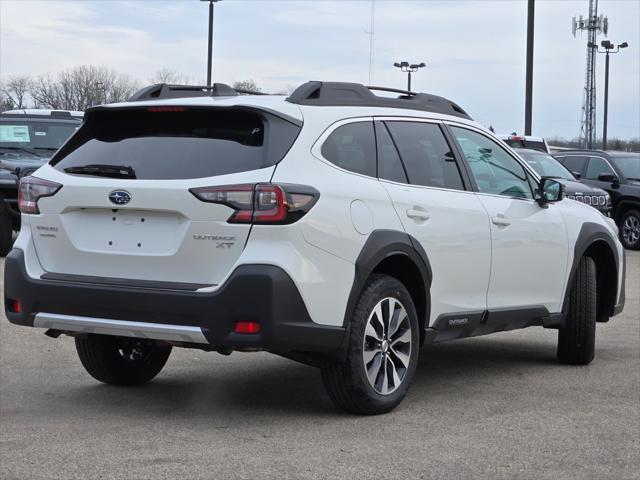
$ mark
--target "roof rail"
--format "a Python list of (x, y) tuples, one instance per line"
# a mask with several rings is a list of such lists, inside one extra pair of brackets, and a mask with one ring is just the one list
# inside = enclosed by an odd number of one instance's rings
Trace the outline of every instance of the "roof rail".
[(159, 83), (143, 88), (132, 95), (127, 101), (131, 102), (135, 101), (152, 100), (205, 96), (221, 97), (222, 96), (237, 96), (236, 91), (228, 85), (221, 83), (215, 83), (211, 86), (178, 85)]
[[(290, 103), (304, 105), (327, 106), (363, 106), (411, 109), (451, 115), (471, 120), (472, 118), (457, 104), (443, 97), (434, 95), (384, 87), (367, 86), (355, 83), (310, 81), (302, 85), (292, 92), (287, 99)], [(397, 98), (384, 97), (376, 95), (371, 91), (383, 91), (401, 94)]]

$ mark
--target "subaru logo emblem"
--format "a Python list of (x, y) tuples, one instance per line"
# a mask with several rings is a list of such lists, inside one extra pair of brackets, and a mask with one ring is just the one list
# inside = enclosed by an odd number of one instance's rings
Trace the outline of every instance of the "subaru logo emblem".
[(109, 200), (113, 203), (117, 205), (123, 205), (128, 203), (131, 199), (131, 195), (127, 191), (121, 190), (115, 190), (109, 194)]

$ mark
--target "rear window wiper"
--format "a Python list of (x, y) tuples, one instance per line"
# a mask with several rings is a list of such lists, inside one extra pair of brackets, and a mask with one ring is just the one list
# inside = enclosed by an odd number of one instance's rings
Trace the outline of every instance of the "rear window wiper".
[(90, 165), (69, 167), (64, 169), (65, 172), (70, 174), (99, 176), (103, 177), (136, 179), (136, 175), (134, 169), (128, 166), (124, 166), (100, 164), (88, 164)]

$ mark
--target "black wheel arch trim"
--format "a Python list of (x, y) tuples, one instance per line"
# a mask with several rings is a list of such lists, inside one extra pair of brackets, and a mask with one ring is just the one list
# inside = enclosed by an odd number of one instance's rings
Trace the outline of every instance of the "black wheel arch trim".
[(363, 246), (355, 263), (355, 275), (345, 311), (344, 326), (348, 329), (350, 325), (350, 321), (357, 301), (369, 277), (383, 260), (394, 255), (403, 255), (413, 262), (419, 271), (424, 285), (426, 304), (425, 321), (427, 325), (430, 314), (430, 299), (429, 292), (432, 279), (432, 270), (427, 254), (419, 242), (406, 232), (380, 229), (372, 232)]
[[(623, 250), (623, 257), (621, 260), (616, 247), (615, 239), (605, 226), (597, 223), (587, 222), (582, 225), (574, 246), (574, 255), (568, 278), (562, 305), (562, 313), (567, 316), (568, 312), (570, 292), (580, 260), (590, 248), (597, 242), (602, 241), (606, 243), (610, 250), (615, 263), (615, 270), (614, 274), (615, 281), (608, 284), (610, 301), (607, 310), (608, 316), (614, 316), (621, 312), (625, 301), (625, 259)], [(622, 262), (622, 270), (620, 290), (620, 299), (617, 298), (619, 273), (618, 268)]]

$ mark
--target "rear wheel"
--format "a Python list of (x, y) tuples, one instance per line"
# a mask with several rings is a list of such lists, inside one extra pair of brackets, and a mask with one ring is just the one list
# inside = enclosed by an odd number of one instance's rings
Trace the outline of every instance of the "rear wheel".
[(135, 385), (147, 382), (155, 377), (163, 368), (171, 352), (172, 347), (167, 345), (160, 345), (153, 340), (90, 334), (82, 337), (75, 337), (76, 348), (81, 361), (87, 372), (98, 381), (113, 385)]
[(0, 196), (0, 257), (5, 257), (11, 249), (13, 232), (13, 220)]
[(562, 363), (580, 365), (586, 365), (594, 359), (597, 302), (596, 267), (593, 259), (585, 256), (581, 258), (570, 293), (568, 318), (564, 327), (559, 329), (558, 340), (557, 358)]
[(633, 250), (640, 250), (640, 210), (630, 210), (625, 212), (621, 219), (620, 226), (620, 238), (621, 242), (625, 248)]
[(337, 406), (352, 413), (365, 414), (378, 414), (388, 412), (398, 405), (404, 397), (414, 375), (418, 358), (419, 340), (419, 329), (416, 311), (410, 295), (402, 283), (390, 276), (374, 275), (369, 281), (360, 297), (352, 318), (347, 356), (345, 362), (328, 364), (322, 367), (322, 375), (325, 386), (331, 398)]

